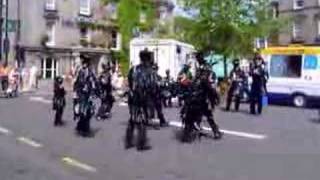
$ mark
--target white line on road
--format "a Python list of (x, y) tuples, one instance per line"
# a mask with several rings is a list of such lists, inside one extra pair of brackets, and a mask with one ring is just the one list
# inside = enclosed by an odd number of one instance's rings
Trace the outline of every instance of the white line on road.
[(17, 140), (23, 143), (33, 147), (36, 148), (40, 148), (44, 146), (39, 143), (34, 141), (34, 140), (24, 137), (20, 137), (18, 138), (17, 139)]
[(30, 97), (31, 102), (32, 101), (39, 102), (47, 104), (51, 104), (53, 102), (50, 100), (45, 99), (42, 97)]
[(12, 133), (11, 131), (5, 128), (0, 126), (0, 133), (3, 134), (8, 135)]
[(120, 102), (119, 105), (120, 106), (128, 106), (128, 104), (124, 102)]
[(62, 158), (62, 161), (67, 164), (72, 166), (77, 167), (84, 170), (91, 172), (97, 172), (97, 169), (89, 165), (88, 165), (76, 160), (69, 157), (66, 157)]
[[(249, 133), (236, 131), (226, 130), (221, 129), (219, 130), (226, 134), (235, 136), (247, 138), (261, 140), (266, 139), (267, 137), (266, 135), (258, 134)], [(171, 121), (169, 124), (172, 126), (179, 127), (183, 127), (182, 123), (180, 122), (175, 121)], [(207, 131), (211, 131), (211, 128), (206, 127), (202, 127), (203, 129)]]

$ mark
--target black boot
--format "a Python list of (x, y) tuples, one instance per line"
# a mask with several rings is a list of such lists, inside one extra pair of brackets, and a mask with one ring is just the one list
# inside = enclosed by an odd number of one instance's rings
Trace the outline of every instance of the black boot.
[(160, 122), (160, 127), (169, 127), (169, 123), (166, 121), (162, 112), (159, 113), (161, 114), (158, 114)]
[(151, 148), (150, 144), (149, 146), (147, 140), (146, 128), (144, 124), (142, 123), (141, 122), (138, 126), (138, 135), (137, 150), (140, 151), (150, 150)]
[(236, 97), (235, 102), (235, 111), (237, 111), (238, 113), (240, 106), (240, 101), (241, 101), (240, 97)]
[(63, 126), (64, 124), (64, 122), (62, 120), (62, 110), (58, 110), (60, 109), (56, 110), (55, 117), (54, 126), (57, 126), (55, 127), (59, 126)]
[(192, 141), (192, 128), (190, 123), (189, 125), (189, 121), (186, 125), (185, 123), (185, 126), (183, 130), (182, 137), (182, 139), (181, 139), (183, 143), (191, 143)]
[(133, 122), (130, 121), (132, 120), (129, 120), (128, 125), (126, 132), (125, 141), (125, 149), (128, 149), (134, 147), (133, 140), (134, 130), (134, 126), (135, 126)]
[(221, 139), (223, 135), (224, 134), (220, 131), (218, 126), (213, 119), (208, 119), (208, 122), (212, 130), (214, 137), (214, 139)]

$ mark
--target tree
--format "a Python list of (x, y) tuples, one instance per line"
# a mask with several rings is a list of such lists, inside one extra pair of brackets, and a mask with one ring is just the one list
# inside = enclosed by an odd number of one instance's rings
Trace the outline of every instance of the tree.
[[(225, 76), (227, 76), (227, 57), (242, 57), (252, 53), (254, 49), (254, 40), (259, 37), (267, 37), (279, 29), (286, 24), (284, 20), (272, 18), (272, 12), (269, 0), (181, 0), (183, 3), (186, 11), (192, 14), (191, 18), (180, 17), (176, 19), (177, 24), (183, 28), (176, 28), (176, 33), (184, 35), (177, 38), (195, 45), (196, 48), (206, 53), (210, 53), (213, 51), (216, 53), (224, 56), (225, 72)], [(186, 27), (189, 23), (193, 27)]]
[(101, 0), (104, 4), (113, 3), (117, 4), (117, 18), (116, 23), (122, 38), (122, 51), (118, 53), (114, 53), (115, 57), (119, 58), (120, 62), (122, 65), (124, 73), (126, 73), (128, 69), (129, 63), (129, 44), (131, 40), (135, 35), (135, 33), (151, 31), (154, 25), (156, 16), (155, 9), (156, 7), (153, 0)]

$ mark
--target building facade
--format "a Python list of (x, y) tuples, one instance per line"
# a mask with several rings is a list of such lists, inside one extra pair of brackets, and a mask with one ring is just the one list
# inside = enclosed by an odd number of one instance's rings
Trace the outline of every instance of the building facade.
[(120, 42), (120, 36), (114, 22), (116, 8), (114, 4), (104, 5), (98, 0), (9, 0), (9, 17), (11, 29), (9, 33), (10, 41), (10, 47), (9, 64), (13, 65), (18, 62), (19, 65), (24, 67), (37, 66), (41, 71), (41, 76), (46, 79), (53, 78), (57, 75), (63, 75), (67, 74), (76, 66), (80, 63), (80, 55), (85, 54), (92, 58), (92, 64), (98, 69), (99, 65), (104, 62), (110, 60), (110, 50), (119, 50), (121, 45)]
[(281, 45), (297, 44), (310, 45), (320, 45), (320, 0), (277, 0), (273, 2), (274, 7), (275, 15), (280, 17), (289, 18), (291, 23), (290, 23), (289, 27), (284, 30), (279, 34), (278, 39), (278, 44)]

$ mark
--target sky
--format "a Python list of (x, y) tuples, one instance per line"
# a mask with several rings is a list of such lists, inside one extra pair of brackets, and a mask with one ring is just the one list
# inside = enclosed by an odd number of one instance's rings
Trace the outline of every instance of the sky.
[(176, 15), (185, 16), (189, 17), (189, 15), (184, 11), (182, 7), (178, 5), (177, 0), (171, 0), (175, 5), (174, 14)]
[(171, 0), (175, 5), (174, 14), (177, 16), (183, 16), (189, 18), (193, 18), (197, 13), (197, 11), (192, 11), (190, 10), (187, 12), (183, 9), (181, 5), (178, 4), (180, 3), (176, 3), (181, 0)]

